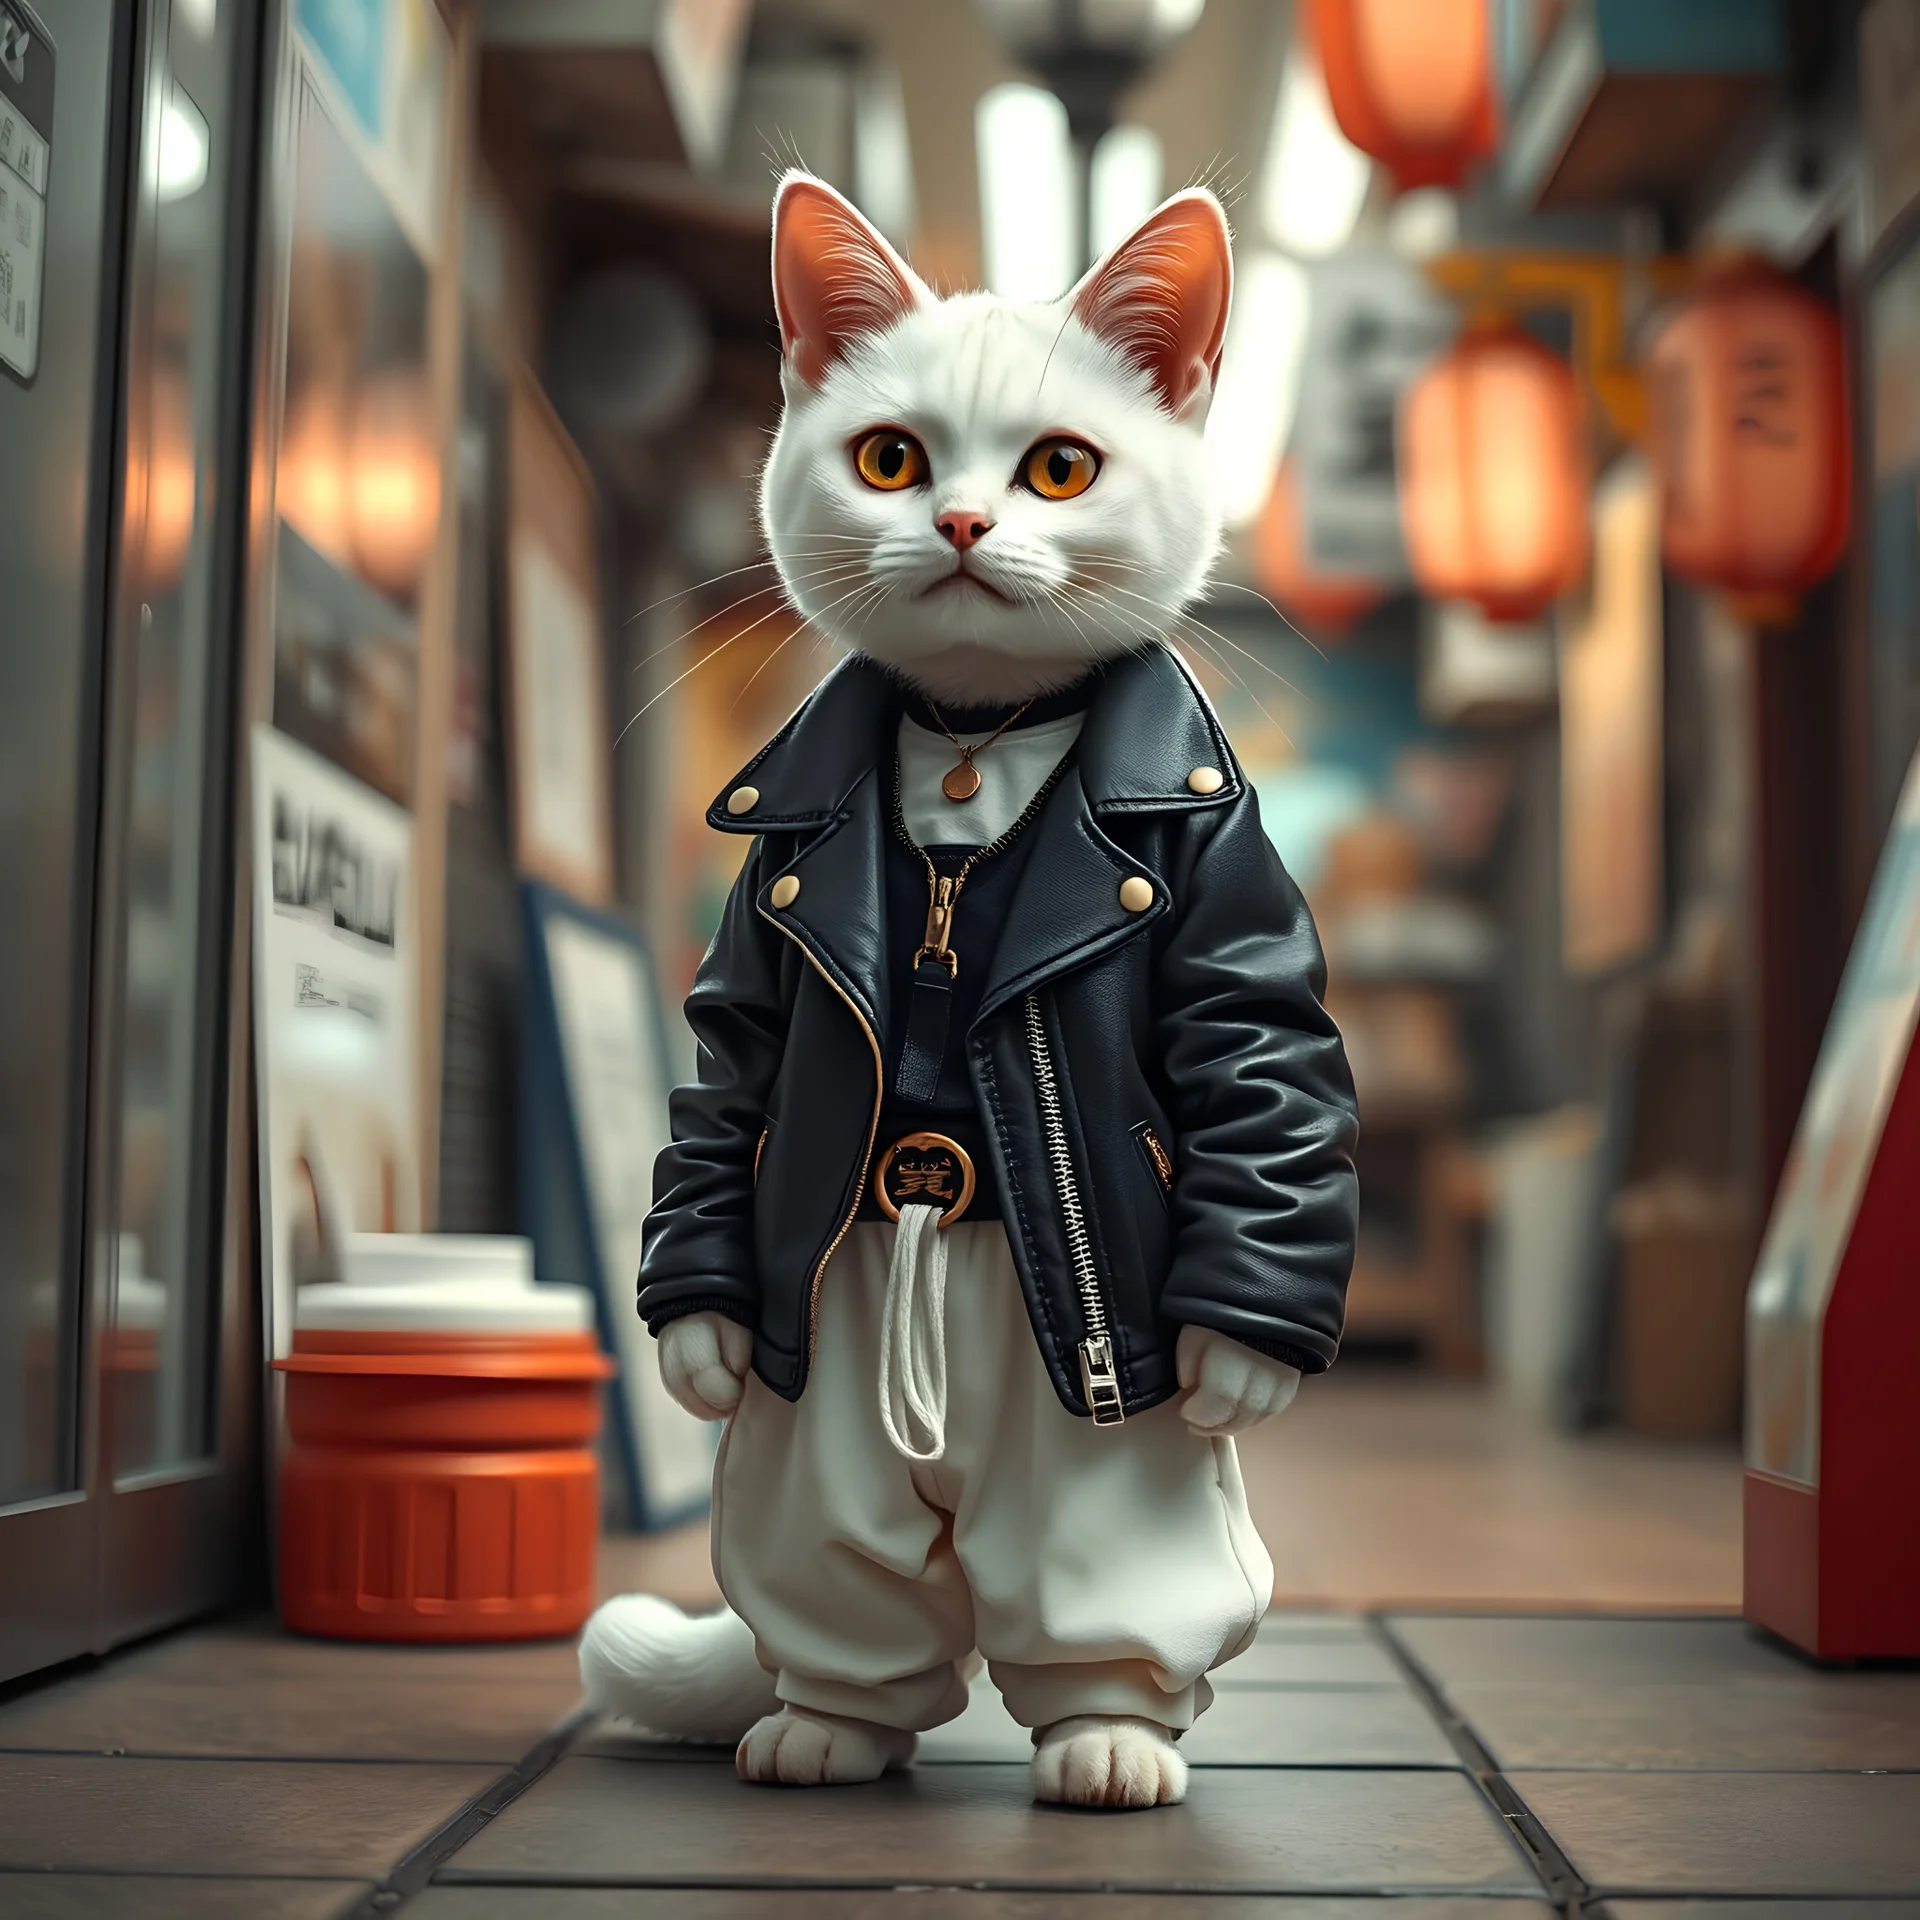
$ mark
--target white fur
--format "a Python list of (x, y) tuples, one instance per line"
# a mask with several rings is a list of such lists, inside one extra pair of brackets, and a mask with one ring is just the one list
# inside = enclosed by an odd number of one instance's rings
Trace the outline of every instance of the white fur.
[(756, 1721), (778, 1708), (773, 1678), (758, 1664), (752, 1631), (730, 1610), (690, 1617), (669, 1601), (639, 1593), (606, 1601), (588, 1621), (579, 1646), (580, 1675), (591, 1708), (627, 1719), (645, 1731), (665, 1739), (721, 1745), (737, 1742)]
[[(762, 479), (761, 512), (768, 544), (791, 599), (821, 632), (902, 672), (937, 698), (958, 703), (1016, 699), (1073, 682), (1091, 666), (1167, 634), (1181, 610), (1203, 587), (1221, 540), (1203, 449), (1204, 404), (1171, 414), (1121, 348), (1090, 332), (1066, 303), (1018, 306), (978, 292), (941, 300), (923, 292), (906, 316), (858, 337), (811, 388), (787, 368), (785, 412)], [(1095, 483), (1071, 501), (1048, 500), (1018, 484), (1019, 463), (1036, 441), (1057, 433), (1083, 440), (1102, 456)], [(873, 427), (902, 427), (922, 442), (931, 466), (930, 484), (887, 493), (866, 486), (855, 473), (849, 445)], [(934, 524), (950, 508), (991, 520), (993, 530), (966, 553), (966, 569), (985, 584), (954, 583), (961, 559)]]
[(738, 1743), (735, 1767), (741, 1779), (756, 1783), (803, 1786), (865, 1783), (909, 1762), (917, 1744), (915, 1735), (879, 1725), (788, 1706), (756, 1723)]
[(1030, 1768), (1034, 1797), (1043, 1802), (1116, 1808), (1140, 1808), (1177, 1803), (1185, 1798), (1188, 1768), (1165, 1727), (1141, 1718), (1081, 1716), (1056, 1723), (1042, 1733)]
[(674, 1400), (698, 1419), (715, 1420), (726, 1418), (738, 1405), (751, 1359), (752, 1337), (750, 1329), (719, 1313), (703, 1312), (685, 1315), (669, 1323), (660, 1333), (658, 1358), (663, 1383)]

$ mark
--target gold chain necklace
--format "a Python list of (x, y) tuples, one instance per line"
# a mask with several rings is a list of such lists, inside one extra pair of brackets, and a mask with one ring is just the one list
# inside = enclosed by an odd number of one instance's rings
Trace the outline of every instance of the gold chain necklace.
[(936, 704), (928, 700), (928, 709), (959, 754), (959, 761), (942, 778), (941, 789), (945, 798), (952, 803), (964, 803), (977, 795), (983, 780), (973, 763), (976, 755), (995, 744), (1000, 737), (1034, 702), (1030, 700), (1007, 716), (986, 740), (972, 745), (963, 744), (954, 734)]

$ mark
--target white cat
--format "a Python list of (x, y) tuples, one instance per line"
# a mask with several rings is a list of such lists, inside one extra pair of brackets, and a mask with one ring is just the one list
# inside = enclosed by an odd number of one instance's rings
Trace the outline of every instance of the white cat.
[[(1205, 582), (1220, 545), (1202, 438), (1230, 300), (1231, 257), (1224, 215), (1206, 192), (1176, 195), (1059, 302), (1019, 306), (976, 292), (938, 299), (851, 206), (817, 180), (790, 174), (776, 202), (774, 282), (783, 339), (784, 415), (765, 470), (760, 504), (768, 544), (792, 602), (841, 647), (876, 659), (938, 703), (1006, 706), (1081, 681), (1092, 666), (1161, 641)], [(611, 1601), (587, 1626), (580, 1661), (590, 1701), (671, 1738), (737, 1740), (743, 1776), (800, 1785), (872, 1778), (911, 1755), (913, 1734), (827, 1712), (782, 1708), (746, 1625), (729, 1613), (691, 1621), (657, 1598)], [(1168, 1728), (1135, 1714), (1079, 1713), (1035, 1731), (1034, 1790), (1042, 1800), (1147, 1807), (1181, 1798), (1186, 1772)], [(1204, 1326), (1185, 1324), (1178, 1334), (1179, 1417), (1192, 1432), (1220, 1441), (1285, 1408), (1300, 1377), (1294, 1367)], [(662, 1377), (678, 1402), (707, 1418), (726, 1418), (740, 1405), (754, 1341), (746, 1328), (717, 1312), (693, 1311), (660, 1329)]]

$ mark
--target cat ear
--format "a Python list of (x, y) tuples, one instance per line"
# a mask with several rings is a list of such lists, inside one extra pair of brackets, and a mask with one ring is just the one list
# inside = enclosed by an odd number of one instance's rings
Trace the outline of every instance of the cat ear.
[(893, 323), (929, 297), (927, 289), (853, 205), (822, 180), (791, 170), (781, 181), (773, 207), (773, 287), (786, 367), (808, 387), (816, 386), (828, 367), (860, 336)]
[(1178, 417), (1204, 410), (1211, 397), (1226, 326), (1232, 283), (1231, 239), (1224, 212), (1211, 192), (1193, 188), (1171, 198), (1089, 272), (1068, 296), (1081, 323), (1148, 375), (1169, 411)]

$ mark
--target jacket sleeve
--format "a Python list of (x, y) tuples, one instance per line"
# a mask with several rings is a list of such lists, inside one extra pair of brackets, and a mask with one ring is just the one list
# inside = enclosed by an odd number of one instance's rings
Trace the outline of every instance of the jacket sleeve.
[(1212, 1328), (1311, 1373), (1332, 1364), (1341, 1334), (1356, 1231), (1357, 1191), (1353, 1160), (1357, 1123), (1352, 1079), (1339, 1033), (1324, 1007), (1325, 963), (1310, 913), (1261, 826), (1251, 787), (1222, 812), (1176, 889), (1174, 920), (1160, 955), (1156, 999), (1157, 1048), (1168, 1079), (1177, 1139), (1173, 1256), (1160, 1310), (1175, 1321)]
[(684, 1008), (696, 1042), (696, 1079), (670, 1095), (671, 1141), (654, 1163), (653, 1205), (644, 1225), (638, 1310), (656, 1336), (669, 1321), (695, 1311), (714, 1310), (751, 1327), (756, 1322), (759, 1287), (753, 1245), (752, 1209), (754, 1165), (770, 1092), (783, 1055), (795, 982), (783, 951), (788, 945), (758, 912), (755, 902), (769, 870), (766, 841), (757, 839), (728, 897), (719, 928)]

